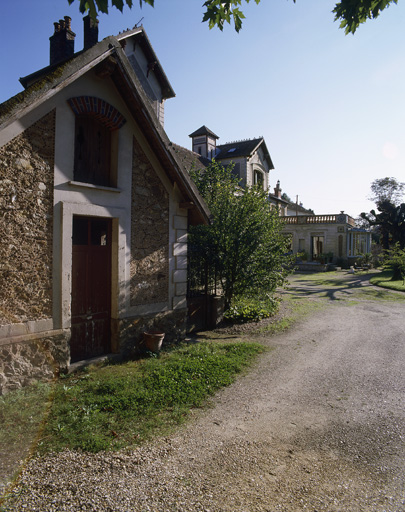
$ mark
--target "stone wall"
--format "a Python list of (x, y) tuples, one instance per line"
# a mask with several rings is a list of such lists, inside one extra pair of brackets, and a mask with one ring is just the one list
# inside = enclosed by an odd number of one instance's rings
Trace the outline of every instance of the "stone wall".
[(119, 321), (120, 341), (120, 351), (124, 357), (133, 357), (142, 352), (143, 344), (143, 333), (152, 329), (158, 330), (165, 333), (163, 345), (169, 343), (176, 343), (185, 338), (186, 334), (187, 309), (178, 309), (159, 314), (142, 316), (130, 319), (123, 319)]
[(133, 144), (133, 151), (131, 229), (130, 291), (131, 301), (131, 306), (164, 302), (168, 301), (169, 285), (169, 256), (168, 252), (169, 236), (169, 197), (167, 192), (139, 144), (134, 137)]
[(0, 325), (4, 325), (52, 317), (52, 234), (54, 154), (55, 130), (55, 111), (52, 111), (12, 140), (0, 149)]
[(48, 380), (66, 371), (68, 367), (70, 354), (69, 347), (70, 330), (68, 331), (61, 331), (32, 336), (20, 341), (6, 342), (4, 341), (0, 342), (0, 396), (6, 392), (14, 390), (30, 384), (35, 381)]

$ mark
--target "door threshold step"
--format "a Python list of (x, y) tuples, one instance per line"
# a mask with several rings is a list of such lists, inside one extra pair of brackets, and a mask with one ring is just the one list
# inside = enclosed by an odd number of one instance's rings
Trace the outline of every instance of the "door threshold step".
[(122, 359), (122, 354), (111, 353), (104, 355), (95, 357), (75, 362), (71, 364), (68, 369), (68, 375), (91, 365), (97, 365), (105, 362), (109, 360), (116, 362)]

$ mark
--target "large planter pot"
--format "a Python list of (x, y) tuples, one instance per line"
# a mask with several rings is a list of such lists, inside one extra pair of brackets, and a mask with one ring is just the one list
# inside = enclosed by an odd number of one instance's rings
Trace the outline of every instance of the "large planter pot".
[(149, 330), (151, 331), (144, 332), (143, 336), (144, 338), (145, 345), (147, 349), (148, 350), (156, 353), (160, 351), (165, 335), (163, 332), (155, 330)]

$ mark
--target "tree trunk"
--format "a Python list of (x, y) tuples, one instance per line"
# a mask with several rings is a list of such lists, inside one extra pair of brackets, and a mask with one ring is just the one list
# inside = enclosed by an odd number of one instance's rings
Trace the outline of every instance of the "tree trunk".
[(393, 275), (391, 279), (393, 281), (403, 280), (404, 279), (399, 268), (394, 268), (393, 273)]

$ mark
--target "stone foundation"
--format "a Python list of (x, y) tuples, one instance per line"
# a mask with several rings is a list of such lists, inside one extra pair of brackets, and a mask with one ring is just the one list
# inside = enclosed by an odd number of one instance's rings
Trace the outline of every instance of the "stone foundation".
[(0, 395), (10, 391), (15, 390), (33, 383), (37, 381), (49, 380), (67, 371), (70, 357), (69, 345), (70, 331), (54, 331), (52, 332), (39, 334), (30, 336), (28, 339), (0, 341)]
[(185, 338), (186, 334), (187, 309), (179, 309), (160, 314), (151, 315), (147, 315), (139, 317), (120, 320), (120, 351), (124, 357), (135, 357), (142, 352), (143, 333), (151, 329), (155, 329), (166, 333), (163, 344), (179, 342)]
[[(0, 340), (0, 395), (10, 391), (19, 389), (38, 381), (50, 380), (68, 371), (70, 360), (70, 329), (35, 334)], [(148, 330), (155, 329), (166, 333), (163, 344), (180, 342), (186, 335), (187, 309), (178, 309), (164, 313), (117, 320), (113, 327), (113, 332), (116, 328), (117, 345), (114, 350), (125, 358), (137, 357), (143, 350), (143, 333)]]

